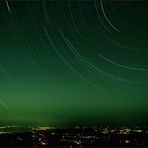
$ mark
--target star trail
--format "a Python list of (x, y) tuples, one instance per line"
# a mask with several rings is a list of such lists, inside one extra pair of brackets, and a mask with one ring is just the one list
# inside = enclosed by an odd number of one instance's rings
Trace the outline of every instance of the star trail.
[(133, 1), (83, 0), (29, 1), (12, 1), (6, 0), (0, 2), (0, 100), (0, 117), (1, 123), (15, 123), (17, 124), (30, 123), (42, 125), (82, 125), (119, 124), (140, 124), (144, 125), (147, 124), (148, 106), (148, 44), (147, 40), (148, 26), (148, 1)]

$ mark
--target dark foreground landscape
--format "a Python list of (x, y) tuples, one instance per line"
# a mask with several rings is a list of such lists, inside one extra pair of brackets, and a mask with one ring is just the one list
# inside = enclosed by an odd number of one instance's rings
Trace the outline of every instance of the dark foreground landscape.
[(12, 146), (17, 147), (49, 147), (99, 147), (106, 146), (104, 147), (111, 146), (142, 146), (147, 147), (148, 145), (148, 129), (146, 128), (138, 128), (140, 127), (130, 128), (121, 127), (119, 128), (99, 127), (100, 128), (94, 127), (90, 128), (86, 127), (81, 127), (61, 128), (39, 127), (34, 128), (28, 127), (7, 126), (7, 127), (3, 126), (5, 127), (1, 127), (0, 138), (0, 147), (8, 147)]

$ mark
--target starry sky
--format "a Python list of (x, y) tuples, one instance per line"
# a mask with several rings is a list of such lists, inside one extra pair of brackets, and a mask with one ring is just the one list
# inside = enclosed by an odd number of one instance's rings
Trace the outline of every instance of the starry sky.
[(57, 126), (66, 125), (92, 125), (107, 124), (135, 124), (133, 125), (141, 124), (143, 125), (147, 123), (148, 107), (148, 39), (147, 35), (148, 31), (148, 1), (134, 1), (84, 0), (75, 0), (21, 1), (8, 1), (0, 1), (0, 123), (4, 123), (8, 124), (13, 123), (29, 123), (42, 125), (45, 124)]

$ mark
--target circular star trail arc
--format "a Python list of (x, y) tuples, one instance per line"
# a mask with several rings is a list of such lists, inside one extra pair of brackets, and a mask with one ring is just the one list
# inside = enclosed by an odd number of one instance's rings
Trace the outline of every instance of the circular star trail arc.
[(8, 9), (9, 13), (11, 13), (8, 1), (7, 0), (5, 1)]
[(104, 16), (111, 27), (118, 32), (120, 32), (119, 29), (116, 28), (110, 21), (106, 15), (103, 5), (103, 4), (102, 0), (100, 0), (101, 8)]
[(130, 70), (141, 71), (148, 71), (148, 69), (144, 68), (139, 68), (127, 66), (120, 64), (114, 61), (107, 58), (100, 54), (98, 56), (108, 62), (115, 65), (120, 67), (123, 68)]
[(0, 99), (0, 103), (8, 112), (9, 110), (9, 109), (5, 103), (1, 100)]

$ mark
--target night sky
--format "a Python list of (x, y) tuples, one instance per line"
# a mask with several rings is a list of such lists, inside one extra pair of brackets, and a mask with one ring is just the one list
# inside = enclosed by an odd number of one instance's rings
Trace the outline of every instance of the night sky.
[(0, 1), (0, 123), (4, 123), (8, 124), (13, 123), (17, 124), (22, 123), (26, 124), (28, 123), (53, 126), (70, 125), (88, 125), (113, 124), (122, 125), (128, 124), (138, 125), (136, 124), (144, 125), (147, 123), (148, 111), (148, 21), (148, 1), (128, 1), (80, 0), (49, 0), (47, 1)]

